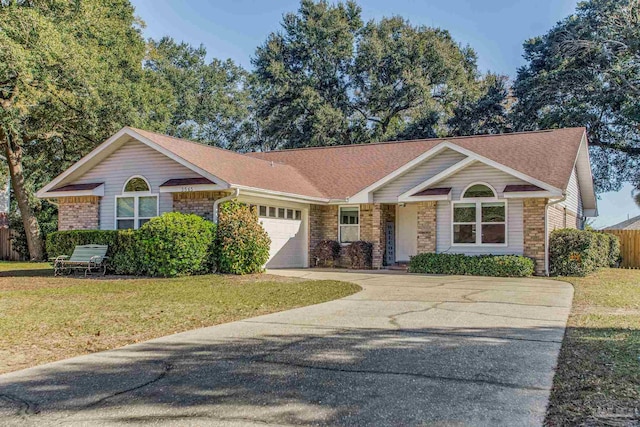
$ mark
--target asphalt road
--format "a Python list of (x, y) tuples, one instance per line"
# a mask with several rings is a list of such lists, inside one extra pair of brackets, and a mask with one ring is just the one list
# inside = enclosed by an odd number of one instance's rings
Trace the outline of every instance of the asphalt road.
[(74, 358), (0, 376), (0, 421), (4, 425), (113, 425), (122, 424), (243, 426), (248, 425), (295, 425), (396, 426), (435, 425), (538, 426), (543, 421), (557, 359), (574, 289), (566, 283), (541, 279), (515, 279), (336, 272), (312, 270), (276, 270), (274, 274), (353, 281), (363, 287), (363, 291), (340, 300), (173, 335), (111, 351)]

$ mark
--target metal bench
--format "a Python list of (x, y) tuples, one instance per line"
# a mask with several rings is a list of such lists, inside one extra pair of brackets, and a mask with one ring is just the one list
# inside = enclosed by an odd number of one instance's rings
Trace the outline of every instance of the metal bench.
[(75, 247), (71, 257), (64, 255), (49, 259), (54, 263), (54, 276), (66, 274), (70, 274), (74, 271), (84, 271), (85, 278), (89, 273), (100, 272), (106, 274), (108, 256), (107, 258), (106, 254), (108, 249), (108, 245), (79, 245)]

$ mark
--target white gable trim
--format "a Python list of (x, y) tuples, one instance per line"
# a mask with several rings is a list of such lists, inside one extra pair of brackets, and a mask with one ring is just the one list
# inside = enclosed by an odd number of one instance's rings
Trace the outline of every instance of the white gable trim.
[(423, 162), (435, 156), (446, 149), (448, 147), (443, 143), (441, 143), (400, 167), (386, 176), (358, 192), (353, 196), (349, 197), (348, 200), (351, 203), (373, 203), (373, 192), (404, 173)]
[[(555, 187), (493, 160), (487, 158), (470, 150), (461, 147), (449, 141), (444, 141), (386, 176), (357, 193), (353, 196), (348, 198), (349, 202), (356, 203), (372, 203), (373, 199), (373, 192), (392, 180), (428, 159), (446, 149), (450, 149), (466, 156), (471, 159), (481, 162), (546, 190), (550, 192), (555, 196), (559, 196), (563, 194), (563, 190)], [(426, 188), (423, 182), (422, 189)], [(401, 197), (406, 195), (406, 191)], [(416, 189), (414, 192), (420, 191)]]
[(50, 191), (60, 184), (62, 181), (71, 177), (79, 170), (93, 160), (101, 161), (100, 155), (109, 154), (108, 148), (118, 142), (122, 142), (122, 138), (128, 136), (146, 145), (199, 174), (215, 182), (223, 188), (226, 189), (230, 187), (229, 183), (181, 158), (174, 153), (162, 147), (128, 127), (124, 127), (119, 131), (97, 147), (92, 151), (62, 173), (36, 193), (37, 197), (42, 198), (54, 198), (60, 196), (52, 196)]
[(583, 216), (588, 217), (594, 217), (598, 216), (597, 202), (597, 198), (594, 187), (587, 138), (586, 131), (583, 135), (574, 166), (577, 173), (580, 198), (582, 198), (583, 210)]
[(416, 200), (416, 197), (411, 197), (412, 195), (425, 189), (443, 180), (465, 168), (476, 162), (478, 160), (468, 157), (451, 166), (443, 171), (424, 181), (398, 196), (398, 202), (406, 202)]

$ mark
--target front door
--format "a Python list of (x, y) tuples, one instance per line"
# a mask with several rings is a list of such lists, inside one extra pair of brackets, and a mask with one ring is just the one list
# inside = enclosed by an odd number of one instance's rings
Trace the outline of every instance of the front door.
[(404, 206), (397, 205), (396, 218), (397, 218), (396, 259), (398, 262), (409, 261), (410, 257), (417, 254), (417, 220), (418, 208), (417, 204), (407, 204)]

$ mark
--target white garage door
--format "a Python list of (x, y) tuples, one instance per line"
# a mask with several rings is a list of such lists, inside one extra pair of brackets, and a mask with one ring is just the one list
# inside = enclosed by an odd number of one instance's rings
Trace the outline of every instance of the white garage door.
[(309, 205), (286, 201), (262, 198), (245, 195), (240, 197), (240, 201), (252, 205), (258, 210), (259, 221), (268, 233), (271, 240), (270, 256), (265, 268), (303, 268), (308, 266), (308, 215)]

